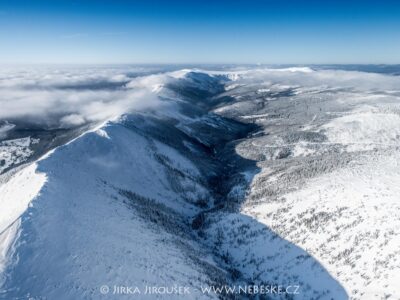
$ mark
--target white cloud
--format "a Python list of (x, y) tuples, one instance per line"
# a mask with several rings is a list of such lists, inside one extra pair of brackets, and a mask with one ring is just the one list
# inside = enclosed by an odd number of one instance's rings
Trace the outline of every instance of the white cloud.
[[(50, 67), (32, 67), (6, 68), (0, 69), (0, 121), (18, 121), (32, 122), (52, 127), (74, 127), (90, 122), (101, 122), (119, 115), (160, 105), (158, 94), (163, 86), (175, 80), (180, 80), (189, 70), (133, 78), (131, 74), (146, 73), (151, 69), (118, 67), (74, 67), (70, 66)], [(229, 77), (243, 84), (259, 84), (267, 86), (277, 84), (288, 86), (350, 88), (364, 90), (399, 91), (400, 83), (400, 77), (370, 73), (330, 70), (313, 71), (306, 68), (291, 68), (286, 70), (258, 69), (230, 72), (208, 72), (211, 74), (218, 75), (229, 73)]]
[(10, 124), (6, 122), (4, 124), (0, 124), (0, 139), (2, 139), (6, 137), (7, 137), (7, 132), (13, 129), (15, 126), (14, 124)]
[(248, 70), (236, 72), (232, 72), (232, 76), (236, 75), (237, 79), (240, 79), (241, 83), (251, 83), (280, 84), (292, 86), (311, 87), (316, 87), (320, 86), (338, 88), (351, 88), (359, 90), (378, 90), (382, 91), (391, 90), (399, 90), (400, 84), (400, 77), (396, 76), (373, 73), (360, 72), (356, 71), (330, 70), (323, 70), (313, 71), (308, 68), (287, 68), (285, 69), (260, 69)]
[[(0, 72), (0, 120), (19, 120), (37, 123), (49, 126), (71, 127), (81, 125), (88, 122), (102, 121), (131, 111), (143, 109), (160, 104), (151, 82), (144, 84), (142, 78), (130, 78), (127, 71), (119, 68), (79, 68), (75, 69), (70, 67), (58, 68), (33, 68), (23, 69), (5, 69)], [(164, 75), (158, 75), (157, 84), (161, 84), (168, 77)]]
[(83, 116), (78, 114), (71, 114), (66, 116), (65, 116), (60, 119), (60, 123), (62, 126), (67, 127), (76, 126), (85, 124), (86, 122)]

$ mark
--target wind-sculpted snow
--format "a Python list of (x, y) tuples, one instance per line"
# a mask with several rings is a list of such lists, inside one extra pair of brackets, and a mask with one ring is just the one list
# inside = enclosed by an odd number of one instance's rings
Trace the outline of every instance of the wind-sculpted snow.
[[(398, 235), (400, 176), (398, 169), (399, 154), (400, 78), (381, 74), (308, 68), (205, 70), (169, 70), (163, 73), (149, 74), (144, 70), (96, 67), (92, 69), (34, 70), (2, 74), (0, 80), (0, 101), (9, 104), (1, 116), (3, 156), (7, 158), (0, 180), (0, 200), (7, 210), (1, 215), (0, 251), (1, 282), (0, 298), (9, 299), (20, 297), (71, 299), (109, 299), (98, 290), (103, 285), (164, 286), (177, 285), (190, 287), (191, 293), (184, 298), (248, 299), (249, 294), (201, 293), (200, 286), (272, 285), (293, 291), (257, 296), (261, 299), (384, 299), (397, 297), (399, 239)], [(161, 298), (175, 299), (177, 295), (157, 295)], [(136, 298), (131, 295), (112, 295), (118, 297)], [(145, 295), (149, 300), (157, 296)]]

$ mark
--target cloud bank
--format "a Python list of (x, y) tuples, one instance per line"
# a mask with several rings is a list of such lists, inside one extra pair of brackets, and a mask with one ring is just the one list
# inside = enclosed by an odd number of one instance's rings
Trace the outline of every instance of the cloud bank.
[(60, 68), (36, 68), (32, 67), (27, 69), (17, 68), (3, 69), (0, 73), (0, 121), (33, 123), (48, 127), (71, 128), (91, 122), (103, 121), (121, 114), (156, 106), (160, 104), (159, 98), (154, 90), (154, 86), (161, 86), (168, 81), (168, 75), (139, 76), (143, 70), (112, 68), (74, 68), (70, 67)]
[[(31, 123), (50, 128), (70, 128), (93, 122), (101, 122), (119, 115), (160, 105), (159, 92), (161, 87), (175, 80), (180, 80), (186, 76), (187, 72), (193, 71), (204, 72), (214, 76), (227, 75), (230, 79), (244, 85), (249, 84), (261, 84), (267, 87), (276, 84), (299, 87), (343, 88), (348, 88), (366, 91), (381, 91), (399, 93), (400, 88), (400, 77), (380, 74), (352, 71), (330, 70), (320, 70), (316, 71), (308, 68), (264, 69), (253, 69), (229, 71), (219, 71), (183, 70), (168, 73), (154, 67), (75, 67), (71, 66), (49, 67), (32, 67), (2, 68), (0, 72), (0, 124), (18, 122)], [(5, 134), (8, 125), (2, 129), (1, 136)]]
[(347, 88), (365, 91), (377, 90), (382, 91), (398, 91), (400, 88), (400, 76), (396, 76), (383, 74), (354, 71), (336, 70), (316, 70), (306, 67), (295, 68), (273, 69), (258, 69), (238, 71), (231, 74), (234, 80), (240, 80), (241, 83), (256, 84), (263, 83), (267, 85), (272, 84), (281, 84), (290, 86), (305, 87)]

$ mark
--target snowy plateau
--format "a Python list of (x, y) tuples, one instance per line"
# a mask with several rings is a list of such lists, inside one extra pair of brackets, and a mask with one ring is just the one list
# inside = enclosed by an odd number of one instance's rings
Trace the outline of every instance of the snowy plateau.
[[(4, 69), (0, 73), (0, 299), (339, 299), (400, 299), (400, 77), (389, 74), (313, 67), (267, 68), (249, 67), (170, 69), (95, 66), (87, 67)], [(112, 294), (114, 287), (176, 286), (189, 288), (189, 294)], [(283, 292), (245, 294), (226, 290), (205, 292), (200, 287), (283, 286)]]

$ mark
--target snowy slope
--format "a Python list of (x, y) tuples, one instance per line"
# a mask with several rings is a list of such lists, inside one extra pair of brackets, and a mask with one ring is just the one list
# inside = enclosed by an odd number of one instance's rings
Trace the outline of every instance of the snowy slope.
[[(252, 137), (237, 144), (236, 149), (239, 155), (256, 163), (248, 172), (253, 172), (254, 176), (248, 186), (245, 178), (238, 184), (233, 183), (231, 198), (242, 191), (240, 214), (219, 215), (211, 217), (211, 231), (218, 227), (224, 234), (223, 245), (236, 267), (258, 281), (301, 282), (304, 289), (317, 287), (328, 299), (399, 299), (398, 272), (400, 265), (397, 257), (400, 251), (399, 224), (399, 173), (398, 168), (400, 143), (399, 126), (399, 99), (398, 86), (400, 79), (391, 76), (350, 72), (341, 72), (342, 78), (333, 78), (336, 72), (330, 73), (326, 71), (299, 75), (279, 76), (271, 82), (272, 74), (254, 75), (235, 81), (235, 86), (224, 94), (234, 96), (235, 102), (217, 109), (221, 114), (256, 123), (259, 127), (258, 132)], [(310, 257), (318, 261), (326, 272), (319, 271)], [(256, 96), (262, 86), (266, 94)], [(256, 230), (263, 227), (259, 224), (267, 225), (268, 230)], [(330, 274), (334, 280), (327, 278), (325, 274)], [(335, 86), (327, 89), (327, 84)]]
[[(164, 155), (173, 165), (180, 166), (186, 181), (197, 184), (187, 177), (198, 175), (192, 165), (170, 148), (155, 144), (119, 124), (110, 124), (98, 132), (92, 132), (65, 146), (58, 149), (47, 158), (39, 162), (36, 173), (30, 173), (18, 186), (40, 179), (46, 174), (47, 180), (40, 193), (34, 200), (33, 206), (23, 214), (19, 228), (20, 236), (17, 242), (17, 256), (8, 268), (10, 272), (3, 287), (8, 298), (26, 296), (69, 299), (76, 298), (88, 299), (101, 297), (98, 288), (103, 285), (174, 285), (190, 286), (211, 281), (201, 262), (189, 258), (202, 248), (187, 237), (190, 233), (184, 231), (177, 235), (176, 228), (184, 227), (183, 216), (192, 214), (196, 208), (172, 191), (168, 179), (168, 168), (157, 161), (154, 155)], [(151, 214), (164, 215), (171, 228), (164, 228), (145, 219), (155, 218)], [(135, 204), (120, 191), (130, 191), (143, 198)], [(12, 199), (17, 199), (19, 195), (12, 195)], [(170, 220), (171, 214), (176, 216), (174, 220)], [(181, 186), (184, 193), (186, 187)]]
[[(101, 295), (100, 286), (189, 286), (191, 293), (181, 298), (234, 298), (232, 294), (201, 293), (199, 286), (268, 285), (297, 288), (297, 293), (267, 294), (272, 299), (398, 299), (399, 209), (399, 120), (400, 79), (394, 76), (358, 72), (288, 68), (228, 71), (181, 70), (154, 75), (138, 76), (119, 70), (92, 71), (51, 75), (49, 80), (39, 72), (33, 75), (36, 83), (14, 80), (0, 85), (13, 95), (25, 95), (26, 91), (14, 91), (15, 86), (34, 89), (39, 86), (56, 98), (82, 101), (83, 105), (74, 110), (69, 102), (59, 101), (69, 112), (46, 116), (52, 126), (78, 126), (59, 130), (40, 127), (40, 149), (29, 131), (18, 132), (19, 136), (7, 136), (16, 128), (6, 127), (0, 149), (6, 165), (0, 178), (0, 203), (3, 210), (0, 216), (0, 298), (67, 299), (109, 299), (109, 295)], [(176, 299), (177, 295), (153, 295), (148, 298)], [(58, 107), (50, 101), (47, 108), (50, 112)], [(49, 153), (36, 160), (44, 151)]]
[[(215, 298), (214, 294), (199, 294), (200, 285), (221, 284), (227, 280), (227, 272), (220, 268), (209, 250), (202, 245), (191, 229), (191, 219), (213, 201), (201, 171), (191, 160), (193, 155), (182, 143), (172, 141), (183, 138), (196, 149), (197, 160), (201, 161), (204, 149), (196, 147), (196, 140), (175, 128), (182, 116), (177, 107), (173, 109), (167, 107), (184, 100), (178, 93), (169, 93), (181, 99), (164, 99), (166, 109), (162, 113), (151, 110), (124, 115), (80, 136), (71, 142), (54, 150), (35, 163), (19, 171), (6, 173), (1, 187), (0, 201), (5, 210), (1, 217), (1, 252), (0, 261), (2, 274), (0, 298), (15, 299), (22, 297), (57, 299), (89, 299), (105, 297), (99, 291), (101, 285), (137, 286), (144, 292), (145, 286), (179, 286), (191, 288), (190, 294), (181, 296), (187, 298)], [(144, 88), (166, 97), (168, 93), (162, 87), (154, 90), (154, 85), (159, 85), (160, 79), (156, 77), (143, 84)], [(27, 146), (13, 141), (4, 141), (20, 147)], [(163, 295), (174, 300), (178, 295)]]

